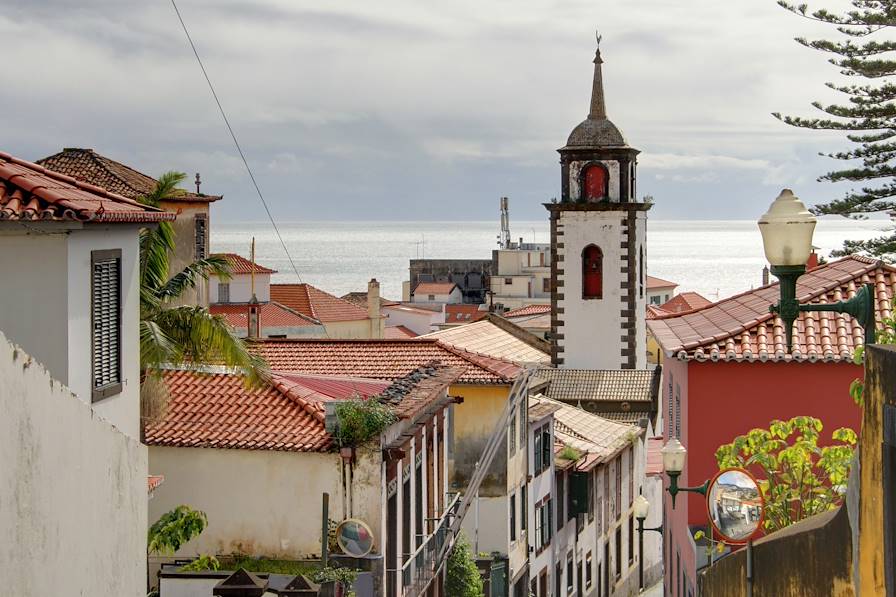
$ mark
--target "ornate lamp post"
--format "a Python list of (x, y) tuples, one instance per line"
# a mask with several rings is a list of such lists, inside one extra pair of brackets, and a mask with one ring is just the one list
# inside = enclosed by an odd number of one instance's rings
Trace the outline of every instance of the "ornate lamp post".
[(678, 487), (678, 479), (684, 467), (686, 458), (687, 451), (677, 438), (671, 438), (661, 450), (664, 470), (669, 477), (670, 484), (667, 490), (671, 496), (673, 509), (675, 506), (676, 495), (680, 492), (693, 492), (701, 494), (705, 496), (709, 484), (708, 480), (699, 486), (689, 487)]
[(643, 535), (645, 531), (653, 531), (662, 534), (664, 529), (662, 525), (650, 528), (644, 528), (644, 523), (649, 512), (649, 502), (643, 495), (639, 495), (635, 500), (634, 507), (634, 513), (638, 523), (639, 557), (639, 589), (643, 589), (644, 585), (644, 563), (643, 565), (644, 556)]
[(780, 280), (780, 299), (778, 305), (771, 306), (771, 311), (778, 314), (785, 325), (787, 352), (791, 350), (793, 324), (801, 311), (830, 311), (849, 314), (855, 318), (865, 331), (865, 344), (873, 343), (875, 338), (873, 285), (867, 284), (860, 289), (851, 300), (828, 304), (800, 304), (796, 298), (796, 283), (798, 278), (806, 272), (806, 264), (811, 252), (812, 237), (816, 223), (816, 219), (790, 189), (784, 189), (758, 222), (763, 241), (765, 255), (771, 265), (770, 272)]

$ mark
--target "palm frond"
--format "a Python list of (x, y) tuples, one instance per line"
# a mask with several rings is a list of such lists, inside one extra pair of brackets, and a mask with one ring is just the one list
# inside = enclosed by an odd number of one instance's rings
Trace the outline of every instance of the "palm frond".
[(231, 265), (227, 258), (220, 256), (210, 256), (206, 258), (197, 260), (189, 264), (179, 273), (166, 282), (159, 290), (158, 295), (161, 300), (170, 300), (178, 298), (187, 288), (194, 288), (200, 279), (208, 279), (209, 275), (215, 275), (224, 280), (229, 280), (231, 276)]
[(141, 370), (145, 372), (156, 370), (163, 365), (170, 362), (176, 351), (172, 341), (159, 324), (151, 319), (141, 319), (139, 331)]
[(159, 290), (166, 284), (169, 278), (169, 272), (170, 254), (175, 248), (174, 232), (170, 222), (160, 222), (156, 228), (146, 228), (141, 230), (139, 239), (140, 251), (140, 281), (141, 289), (145, 289), (150, 293), (158, 294)]
[(137, 199), (142, 203), (157, 208), (162, 201), (171, 199), (183, 194), (185, 192), (177, 187), (186, 179), (186, 174), (181, 172), (173, 171), (163, 173), (158, 179), (155, 186), (151, 192)]

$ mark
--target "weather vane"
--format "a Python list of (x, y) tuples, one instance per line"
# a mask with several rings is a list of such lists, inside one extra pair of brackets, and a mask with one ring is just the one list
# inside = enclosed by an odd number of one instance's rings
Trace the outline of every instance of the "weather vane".
[(598, 49), (602, 39), (602, 35), (600, 35), (598, 30), (595, 30), (596, 41), (597, 43)]

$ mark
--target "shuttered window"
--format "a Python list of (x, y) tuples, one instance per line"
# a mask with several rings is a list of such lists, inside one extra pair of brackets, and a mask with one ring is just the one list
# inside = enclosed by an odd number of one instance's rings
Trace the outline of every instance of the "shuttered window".
[(207, 222), (205, 214), (196, 214), (194, 217), (194, 236), (195, 250), (194, 248), (195, 259), (205, 259), (207, 256)]
[(106, 250), (91, 252), (91, 297), (93, 402), (121, 392), (121, 250)]

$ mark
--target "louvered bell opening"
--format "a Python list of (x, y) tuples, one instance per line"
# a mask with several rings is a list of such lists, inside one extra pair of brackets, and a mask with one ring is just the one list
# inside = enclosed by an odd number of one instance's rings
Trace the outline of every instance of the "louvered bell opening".
[(120, 257), (110, 257), (99, 259), (94, 259), (92, 277), (92, 320), (93, 326), (92, 353), (94, 400), (103, 398), (120, 391), (120, 333), (121, 327), (120, 304)]

